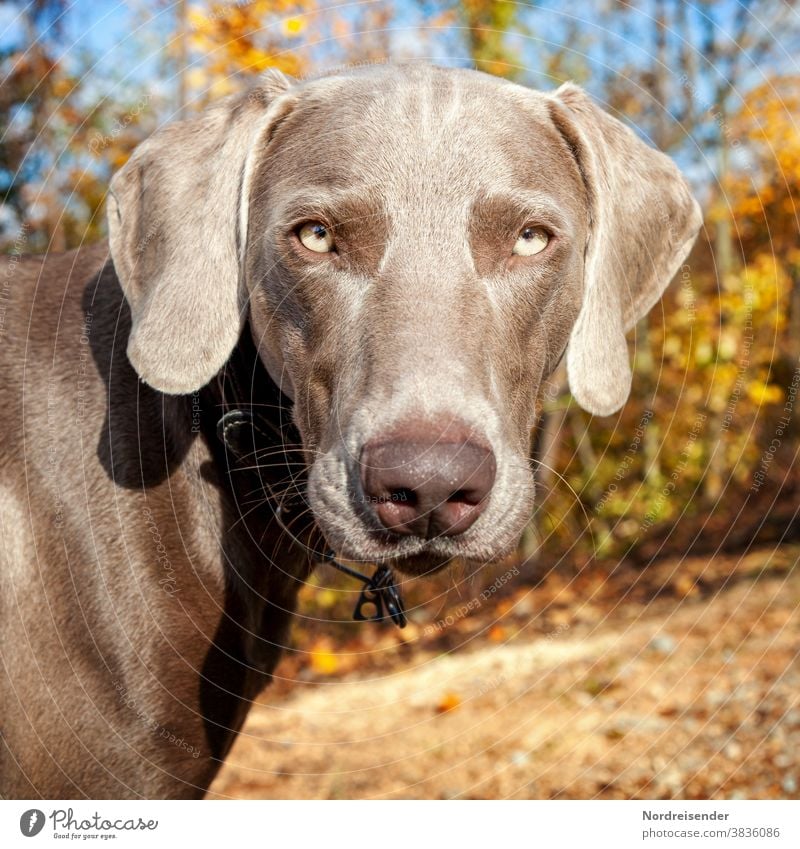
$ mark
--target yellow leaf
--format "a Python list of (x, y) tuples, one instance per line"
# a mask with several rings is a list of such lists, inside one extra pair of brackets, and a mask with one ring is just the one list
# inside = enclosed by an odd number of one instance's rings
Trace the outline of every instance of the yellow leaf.
[(443, 695), (436, 707), (437, 713), (444, 713), (455, 709), (461, 705), (461, 698), (456, 694), (451, 692)]
[(322, 589), (317, 594), (317, 601), (320, 607), (327, 609), (334, 607), (340, 597), (339, 593), (331, 589)]
[(695, 595), (698, 591), (694, 579), (686, 575), (679, 575), (675, 580), (673, 585), (678, 593), (683, 596)]
[(749, 385), (747, 390), (749, 398), (755, 403), (760, 405), (769, 404), (776, 404), (783, 401), (783, 390), (777, 385), (757, 382)]
[(331, 675), (338, 671), (339, 667), (339, 658), (333, 653), (326, 650), (320, 650), (311, 652), (311, 670), (317, 674), (324, 675)]
[(210, 93), (213, 98), (220, 98), (232, 93), (235, 89), (233, 82), (230, 78), (223, 78), (214, 81), (210, 88)]
[(72, 91), (73, 87), (71, 81), (64, 79), (58, 79), (53, 86), (53, 92), (56, 97), (64, 98)]
[(195, 89), (204, 89), (206, 86), (208, 81), (208, 77), (204, 70), (195, 67), (194, 69), (190, 70), (186, 76), (186, 80), (190, 88)]
[(188, 10), (188, 22), (193, 29), (200, 29), (208, 25), (210, 22), (204, 13), (198, 8), (194, 6), (190, 6)]
[(297, 37), (306, 29), (306, 20), (298, 17), (284, 19), (282, 26), (283, 33), (288, 37)]

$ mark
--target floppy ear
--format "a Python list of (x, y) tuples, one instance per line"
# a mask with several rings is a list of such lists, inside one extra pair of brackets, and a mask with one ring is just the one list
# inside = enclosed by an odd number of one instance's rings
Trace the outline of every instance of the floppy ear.
[(630, 129), (595, 105), (579, 87), (566, 83), (548, 98), (551, 116), (575, 156), (589, 195), (591, 211), (590, 235), (585, 258), (584, 300), (567, 348), (567, 372), (571, 392), (580, 405), (591, 414), (608, 415), (620, 409), (628, 398), (632, 378), (625, 333), (655, 304), (689, 252), (702, 223), (701, 211), (679, 170), (668, 157), (642, 142)]
[(228, 359), (240, 336), (247, 308), (247, 294), (241, 272), (247, 233), (249, 185), (255, 161), (267, 146), (272, 131), (293, 106), (289, 79), (275, 74), (261, 86), (239, 97), (229, 98), (194, 119), (165, 126), (139, 146), (124, 167), (112, 178), (108, 202), (109, 240), (115, 269), (131, 310), (132, 325), (126, 353), (141, 379), (160, 391), (172, 394), (192, 393), (208, 383)]

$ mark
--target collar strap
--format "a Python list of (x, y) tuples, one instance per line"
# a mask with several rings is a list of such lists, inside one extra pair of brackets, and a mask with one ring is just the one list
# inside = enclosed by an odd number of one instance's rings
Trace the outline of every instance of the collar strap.
[[(332, 551), (328, 551), (324, 556), (325, 561), (340, 571), (363, 582), (363, 586), (354, 610), (353, 619), (359, 621), (384, 621), (388, 616), (398, 628), (404, 628), (407, 623), (404, 604), (399, 589), (395, 583), (392, 571), (388, 566), (381, 564), (371, 578), (338, 561)], [(365, 608), (374, 608), (374, 612), (365, 614)]]

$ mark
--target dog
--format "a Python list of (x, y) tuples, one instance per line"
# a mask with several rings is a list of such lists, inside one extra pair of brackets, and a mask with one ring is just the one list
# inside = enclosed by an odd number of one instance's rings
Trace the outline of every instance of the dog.
[(512, 551), (533, 507), (534, 483), (528, 455), (538, 389), (564, 355), (571, 395), (590, 414), (617, 412), (628, 396), (632, 379), (625, 333), (654, 305), (691, 248), (702, 221), (699, 208), (677, 167), (570, 83), (546, 94), (471, 70), (403, 65), (362, 68), (298, 82), (278, 74), (189, 120), (167, 125), (141, 144), (111, 182), (107, 201), (109, 241), (61, 255), (5, 259), (0, 339), (2, 430), (0, 453), (1, 704), (0, 791), (5, 798), (183, 798), (203, 796), (284, 646), (299, 590), (325, 544), (340, 556), (419, 577), (456, 560), (480, 565)]

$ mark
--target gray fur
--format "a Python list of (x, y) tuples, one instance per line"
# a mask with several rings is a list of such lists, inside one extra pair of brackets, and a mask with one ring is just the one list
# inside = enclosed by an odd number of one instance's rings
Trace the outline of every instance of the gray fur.
[[(337, 551), (420, 575), (459, 557), (481, 564), (512, 549), (532, 509), (534, 489), (527, 454), (537, 392), (568, 346), (569, 381), (576, 399), (592, 413), (611, 413), (624, 403), (631, 382), (624, 332), (653, 305), (686, 254), (700, 225), (698, 209), (676, 167), (570, 86), (545, 95), (472, 71), (406, 66), (369, 68), (298, 83), (280, 77), (193, 120), (164, 128), (143, 144), (112, 182), (109, 203), (110, 259), (105, 245), (0, 266), (9, 294), (1, 334), (3, 437), (0, 447), (0, 654), (0, 795), (7, 797), (177, 797), (203, 794), (255, 697), (274, 669), (309, 562), (307, 556), (263, 510), (241, 524), (231, 503), (212, 434), (193, 429), (194, 407), (213, 417), (215, 379), (243, 333), (251, 334), (266, 369), (291, 399), (309, 466), (308, 497), (318, 526)], [(358, 492), (360, 446), (408, 416), (440, 421), (463, 420), (491, 447), (497, 460), (496, 482), (484, 514), (461, 536), (429, 540), (382, 536)], [(340, 252), (336, 259), (303, 256), (290, 235), (298, 220), (332, 217)], [(557, 236), (541, 257), (510, 257), (518, 229), (534, 220)]]

